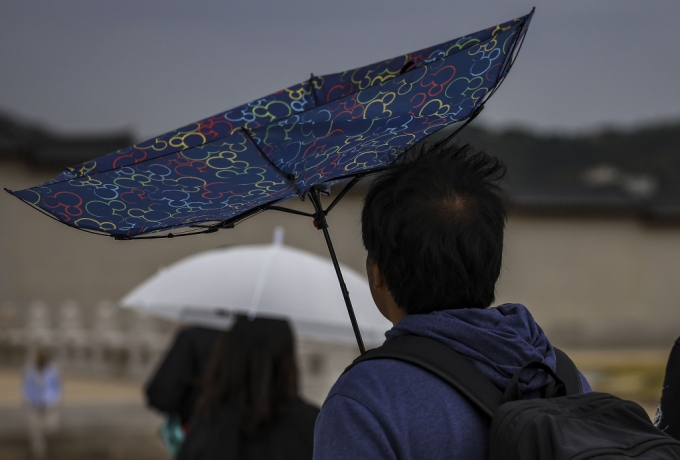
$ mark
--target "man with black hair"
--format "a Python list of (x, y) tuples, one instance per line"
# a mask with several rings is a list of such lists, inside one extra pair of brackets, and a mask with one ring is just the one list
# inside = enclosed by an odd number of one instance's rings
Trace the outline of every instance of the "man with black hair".
[[(437, 340), (464, 356), (500, 389), (505, 389), (516, 371), (529, 361), (540, 361), (555, 369), (556, 361), (554, 349), (527, 309), (519, 304), (506, 304), (491, 308), (495, 295), (495, 285), (501, 270), (506, 210), (499, 183), (505, 175), (505, 168), (498, 160), (470, 147), (445, 144), (420, 144), (406, 152), (401, 160), (373, 182), (365, 199), (362, 217), (362, 238), (368, 254), (366, 265), (371, 292), (378, 309), (395, 326), (385, 334), (388, 341), (407, 335), (417, 335)], [(328, 395), (316, 424), (314, 455), (315, 460), (364, 459), (487, 459), (490, 419), (455, 389), (429, 372), (408, 363), (391, 359), (378, 359), (359, 363), (340, 377)], [(529, 397), (537, 397), (551, 379), (546, 373), (536, 369), (528, 369), (521, 374), (520, 391)], [(592, 390), (581, 375), (584, 391)]]

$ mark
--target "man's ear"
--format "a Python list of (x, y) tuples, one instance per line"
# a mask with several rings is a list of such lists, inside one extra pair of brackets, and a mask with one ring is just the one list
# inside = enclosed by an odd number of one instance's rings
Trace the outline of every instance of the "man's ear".
[(407, 316), (407, 312), (399, 307), (397, 305), (392, 295), (387, 286), (386, 281), (378, 265), (371, 259), (367, 257), (366, 264), (366, 270), (371, 294), (376, 305), (381, 314), (395, 325), (402, 319)]
[(371, 258), (367, 258), (366, 263), (366, 270), (369, 283), (370, 287), (374, 289), (381, 289), (384, 285), (384, 279), (381, 271), (378, 265)]

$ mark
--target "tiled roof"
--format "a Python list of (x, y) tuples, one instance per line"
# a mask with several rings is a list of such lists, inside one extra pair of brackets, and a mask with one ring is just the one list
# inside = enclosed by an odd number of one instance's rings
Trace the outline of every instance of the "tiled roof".
[(0, 161), (5, 160), (23, 161), (40, 168), (59, 168), (80, 163), (128, 146), (134, 142), (132, 137), (128, 132), (110, 133), (95, 135), (70, 135), (56, 134), (43, 129), (20, 124), (0, 114)]
[[(610, 167), (605, 168), (584, 164), (582, 168), (574, 168), (579, 171), (560, 176), (559, 184), (554, 185), (538, 184), (526, 177), (507, 183), (507, 193), (512, 211), (518, 213), (605, 216), (632, 216), (647, 222), (680, 224), (680, 193), (674, 188), (640, 187), (640, 178), (648, 177), (643, 175), (627, 175)], [(5, 160), (23, 161), (40, 168), (59, 168), (80, 163), (128, 146), (135, 142), (128, 132), (110, 133), (99, 135), (65, 135), (52, 133), (43, 129), (20, 124), (5, 116), (0, 115), (0, 161)], [(371, 178), (366, 178), (358, 183), (353, 191), (361, 193), (366, 191)], [(507, 156), (498, 145), (494, 145), (489, 153)], [(483, 138), (478, 129), (471, 131), (481, 143)], [(508, 161), (509, 167), (513, 168), (512, 161)]]
[(507, 193), (512, 211), (526, 214), (579, 215), (602, 216), (625, 216), (634, 217), (649, 223), (680, 223), (680, 195), (667, 193), (656, 193), (645, 197), (641, 197), (615, 187), (590, 187), (586, 185), (557, 188), (536, 187), (510, 188)]

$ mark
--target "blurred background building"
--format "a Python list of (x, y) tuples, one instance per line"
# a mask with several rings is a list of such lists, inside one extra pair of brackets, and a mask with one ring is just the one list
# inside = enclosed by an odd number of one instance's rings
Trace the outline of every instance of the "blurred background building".
[[(462, 135), (461, 142), (469, 142), (500, 158), (510, 167), (506, 185), (510, 208), (504, 268), (498, 290), (498, 302), (519, 302), (527, 304), (556, 343), (569, 347), (662, 346), (670, 344), (680, 330), (680, 309), (675, 308), (680, 292), (674, 280), (680, 270), (680, 158), (676, 149), (680, 142), (680, 124), (670, 124), (631, 131), (609, 131), (587, 136), (540, 136), (521, 131), (490, 131), (470, 126)], [(44, 309), (40, 327), (93, 328), (104, 320), (112, 323), (101, 331), (137, 324), (137, 319), (124, 318), (129, 312), (103, 313), (132, 288), (160, 268), (192, 253), (219, 246), (270, 242), (274, 226), (281, 223), (286, 229), (286, 243), (326, 256), (325, 242), (305, 218), (271, 213), (261, 214), (234, 228), (214, 234), (177, 240), (137, 242), (87, 235), (45, 218), (9, 195), (3, 194), (0, 287), (3, 323), (29, 324)], [(7, 188), (19, 189), (39, 183), (59, 172), (60, 164), (73, 164), (132, 143), (127, 133), (82, 137), (63, 137), (4, 118), (0, 120), (0, 179)], [(367, 184), (358, 185), (330, 218), (340, 260), (363, 273), (365, 258), (358, 227), (362, 196)], [(121, 324), (113, 327), (115, 315), (121, 315)], [(304, 209), (309, 203), (297, 202), (292, 205)]]

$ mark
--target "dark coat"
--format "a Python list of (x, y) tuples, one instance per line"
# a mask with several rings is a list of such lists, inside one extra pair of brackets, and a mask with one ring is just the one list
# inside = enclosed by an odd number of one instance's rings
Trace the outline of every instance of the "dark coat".
[(152, 407), (168, 415), (179, 414), (182, 423), (186, 424), (190, 420), (195, 403), (201, 392), (201, 381), (207, 369), (215, 344), (223, 331), (203, 327), (193, 326), (182, 330), (178, 333), (171, 347), (146, 387), (147, 404)]
[(192, 420), (187, 435), (177, 456), (178, 460), (311, 460), (313, 453), (313, 432), (319, 409), (297, 398), (284, 414), (257, 438), (246, 438), (239, 430), (239, 418), (229, 406), (223, 407), (215, 420), (209, 422), (197, 416)]
[(680, 440), (680, 338), (678, 338), (673, 345), (667, 364), (662, 393), (657, 416), (656, 424), (658, 428), (676, 439)]

